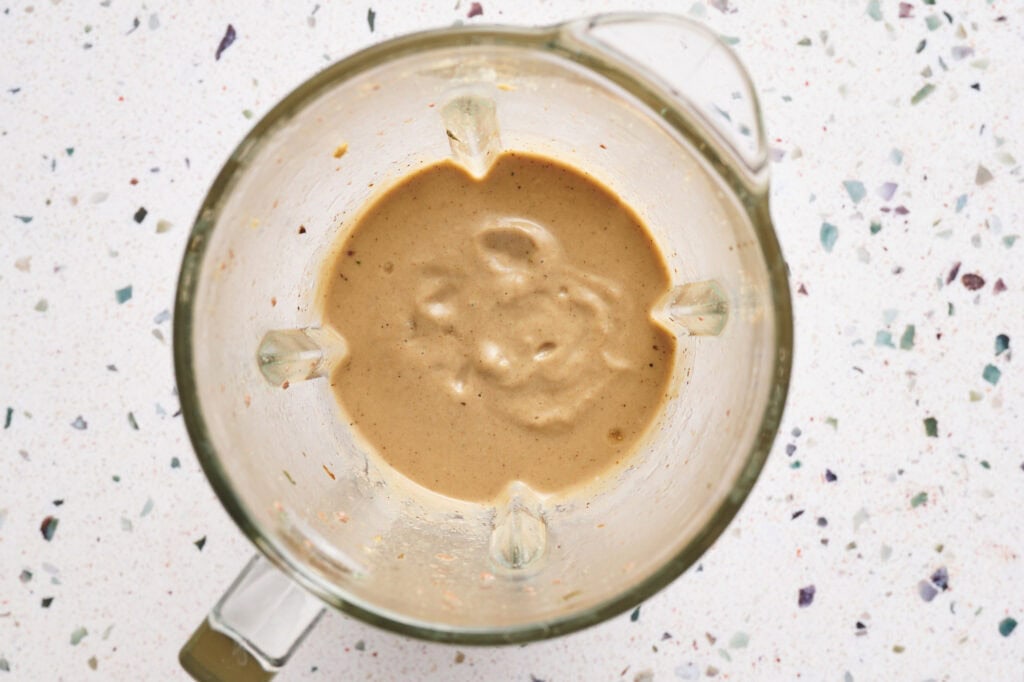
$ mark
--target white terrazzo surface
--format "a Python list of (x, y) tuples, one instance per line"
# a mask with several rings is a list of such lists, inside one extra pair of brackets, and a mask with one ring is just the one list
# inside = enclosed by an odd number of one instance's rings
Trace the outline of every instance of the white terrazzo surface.
[[(458, 22), (540, 23), (608, 9), (661, 9), (700, 16), (733, 42), (759, 87), (774, 154), (772, 210), (791, 272), (796, 318), (796, 366), (783, 429), (760, 481), (734, 524), (695, 569), (630, 615), (562, 639), (512, 648), (461, 649), (402, 639), (331, 612), (312, 635), (280, 680), (691, 680), (1024, 680), (1024, 585), (1024, 377), (1011, 356), (1024, 331), (1024, 190), (1020, 162), (1024, 157), (1024, 5), (1016, 0), (892, 1), (535, 2), (483, 0), (483, 15), (467, 19), (470, 2), (143, 2), (120, 0), (0, 0), (0, 421), (0, 680), (183, 680), (176, 658), (181, 644), (253, 550), (219, 505), (193, 456), (178, 410), (169, 345), (173, 289), (189, 225), (208, 186), (237, 141), (281, 96), (331, 61), (391, 35)], [(230, 22), (238, 37), (217, 62), (213, 54)], [(823, 222), (839, 231), (830, 252), (822, 243)], [(60, 521), (48, 542), (39, 529), (48, 515)], [(813, 604), (798, 607), (798, 591), (814, 585)], [(131, 285), (131, 298), (120, 304), (116, 292)]]

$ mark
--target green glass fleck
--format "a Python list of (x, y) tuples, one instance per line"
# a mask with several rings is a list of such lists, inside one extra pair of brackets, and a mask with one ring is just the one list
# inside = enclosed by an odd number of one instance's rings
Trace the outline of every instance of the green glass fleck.
[(985, 366), (982, 375), (983, 379), (994, 386), (997, 385), (1001, 377), (1001, 371), (993, 365), (989, 364)]
[(903, 154), (901, 150), (894, 148), (890, 151), (889, 158), (892, 163), (896, 165), (901, 165), (903, 158)]
[(928, 417), (923, 420), (924, 425), (927, 438), (928, 437), (936, 438), (938, 437), (937, 426), (937, 419), (933, 417)]
[(867, 15), (876, 21), (881, 21), (883, 17), (882, 14), (879, 0), (870, 0), (866, 10)]
[(934, 31), (938, 29), (941, 25), (941, 21), (937, 15), (933, 14), (926, 17), (925, 20), (926, 25), (929, 31)]
[(1010, 341), (1008, 336), (1005, 334), (999, 334), (995, 340), (995, 352), (996, 356), (997, 356), (1008, 350)]
[(862, 182), (857, 180), (848, 180), (843, 182), (844, 187), (851, 199), (855, 204), (860, 202), (866, 194), (865, 188)]
[(810, 46), (812, 43), (810, 38), (806, 37), (800, 39), (797, 43), (798, 46)]
[(827, 222), (823, 222), (820, 231), (820, 240), (822, 245), (826, 252), (832, 252), (838, 238), (838, 231), (837, 227)]
[(900, 348), (904, 350), (909, 350), (913, 348), (915, 335), (915, 325), (907, 325), (900, 340)]
[(128, 285), (126, 287), (116, 290), (115, 294), (118, 304), (122, 304), (126, 302), (132, 298), (133, 293), (132, 286)]
[(790, 465), (791, 470), (792, 469), (798, 469), (802, 466), (800, 460), (794, 460)]
[(1013, 235), (1006, 235), (1002, 237), (1002, 242), (1006, 248), (1012, 248), (1019, 236), (1015, 234)]
[(910, 101), (911, 105), (916, 105), (930, 95), (936, 87), (932, 84), (928, 83), (923, 86), (912, 96)]
[(982, 400), (983, 396), (981, 393), (973, 390), (969, 390), (969, 398), (970, 402), (978, 402)]
[(59, 519), (51, 516), (47, 516), (39, 528), (44, 539), (48, 542), (52, 541), (59, 524)]
[(88, 633), (87, 629), (83, 627), (78, 627), (71, 633), (70, 642), (72, 646), (77, 646)]
[(882, 227), (880, 223), (876, 221), (872, 221), (870, 225), (870, 234), (874, 235), (881, 231)]
[(881, 346), (895, 348), (891, 332), (884, 330), (878, 330), (876, 333), (875, 346)]
[(729, 645), (732, 648), (745, 648), (749, 643), (749, 636), (746, 632), (739, 631), (734, 634), (730, 640)]
[(922, 505), (927, 503), (928, 499), (928, 494), (922, 491), (915, 495), (911, 500), (911, 507), (916, 508)]
[(1000, 622), (998, 628), (1000, 634), (1004, 637), (1008, 637), (1015, 629), (1018, 623), (1013, 617), (1007, 617)]

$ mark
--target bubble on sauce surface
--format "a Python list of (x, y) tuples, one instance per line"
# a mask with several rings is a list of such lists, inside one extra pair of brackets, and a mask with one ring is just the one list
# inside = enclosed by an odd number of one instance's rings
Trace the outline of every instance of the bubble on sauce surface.
[(543, 361), (550, 357), (558, 348), (558, 344), (548, 341), (539, 345), (534, 353), (533, 358), (536, 361)]

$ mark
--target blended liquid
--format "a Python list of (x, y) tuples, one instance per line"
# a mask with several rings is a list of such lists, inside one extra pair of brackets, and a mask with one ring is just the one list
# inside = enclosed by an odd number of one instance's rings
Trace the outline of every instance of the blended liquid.
[(676, 348), (675, 337), (651, 317), (652, 306), (669, 290), (670, 276), (658, 247), (637, 215), (607, 188), (582, 171), (546, 157), (510, 151), (498, 156), (485, 177), (477, 180), (452, 160), (438, 161), (403, 178), (365, 208), (322, 273), (318, 300), (326, 323), (348, 340), (349, 356), (331, 372), (331, 386), (351, 427), (392, 467), (419, 484), (447, 496), (472, 501), (492, 501), (512, 481), (520, 480), (542, 493), (560, 492), (607, 475), (628, 459), (668, 398)]

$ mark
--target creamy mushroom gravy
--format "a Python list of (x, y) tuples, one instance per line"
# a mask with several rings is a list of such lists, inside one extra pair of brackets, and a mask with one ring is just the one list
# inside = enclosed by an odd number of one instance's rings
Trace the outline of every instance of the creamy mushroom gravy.
[(559, 492), (607, 478), (628, 461), (668, 398), (676, 351), (675, 337), (652, 317), (652, 308), (669, 289), (671, 277), (657, 245), (636, 213), (607, 188), (585, 172), (548, 157), (519, 152), (503, 152), (480, 180), (449, 159), (428, 165), (404, 177), (372, 200), (358, 215), (323, 268), (317, 301), (325, 322), (345, 337), (350, 351), (329, 378), (346, 421), (385, 463), (430, 490), (459, 499), (484, 502), (495, 499), (510, 482), (520, 480), (541, 493)]

